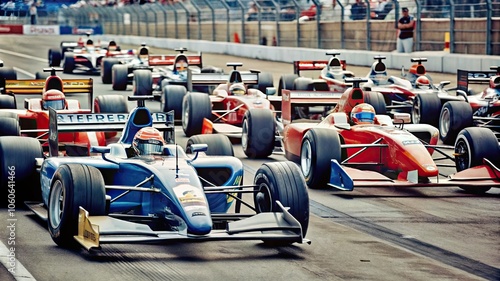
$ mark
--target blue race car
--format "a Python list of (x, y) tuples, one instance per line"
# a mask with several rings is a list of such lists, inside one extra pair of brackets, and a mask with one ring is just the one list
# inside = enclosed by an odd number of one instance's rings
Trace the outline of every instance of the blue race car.
[[(189, 138), (185, 153), (174, 141), (173, 113), (151, 113), (144, 105), (144, 100), (154, 98), (150, 96), (135, 96), (128, 99), (138, 101), (138, 106), (129, 114), (60, 114), (52, 110), (49, 134), (50, 156), (44, 157), (37, 139), (25, 137), (0, 137), (1, 186), (21, 196), (20, 185), (12, 186), (8, 184), (10, 167), (14, 167), (18, 179), (29, 177), (39, 170), (41, 189), (32, 187), (32, 182), (21, 187), (31, 187), (21, 193), (38, 195), (42, 202), (30, 201), (25, 204), (37, 214), (47, 220), (50, 234), (55, 243), (62, 247), (81, 245), (88, 250), (107, 243), (131, 243), (173, 240), (202, 240), (247, 239), (260, 240), (272, 244), (311, 243), (304, 237), (307, 231), (309, 218), (309, 200), (305, 182), (297, 166), (290, 162), (265, 163), (257, 171), (252, 185), (243, 185), (243, 163), (232, 155), (233, 151), (230, 141), (223, 135), (200, 135)], [(84, 130), (115, 130), (123, 127), (121, 139), (116, 143), (90, 149), (98, 155), (87, 157), (58, 157), (57, 133)], [(153, 126), (163, 132), (167, 144), (162, 147), (162, 152), (146, 156), (136, 156), (130, 148), (134, 136), (139, 129)], [(253, 204), (245, 201), (244, 193), (251, 193)], [(242, 211), (242, 205), (246, 206), (252, 213)]]

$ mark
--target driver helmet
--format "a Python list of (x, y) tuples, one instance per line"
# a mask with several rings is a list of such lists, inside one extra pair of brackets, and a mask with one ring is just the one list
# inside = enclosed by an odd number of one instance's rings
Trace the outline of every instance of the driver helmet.
[(490, 84), (491, 88), (498, 89), (500, 89), (500, 76), (494, 76), (490, 78)]
[(430, 82), (428, 78), (424, 76), (421, 76), (417, 78), (415, 84), (416, 84), (416, 88), (423, 89), (429, 89), (430, 87)]
[(243, 83), (235, 83), (229, 87), (229, 93), (232, 95), (243, 95), (247, 92), (246, 91), (245, 87)]
[(363, 103), (356, 105), (352, 110), (350, 115), (351, 117), (351, 121), (355, 124), (372, 124), (374, 123), (375, 115), (375, 111), (373, 106), (367, 103)]
[(115, 41), (110, 41), (108, 45), (108, 51), (116, 51), (117, 49), (117, 45)]
[(187, 71), (188, 67), (188, 63), (187, 61), (183, 59), (180, 59), (176, 62), (175, 67), (176, 71), (178, 72), (182, 72)]
[(144, 45), (140, 48), (139, 52), (138, 57), (142, 62), (148, 62), (149, 52), (148, 48)]
[(95, 48), (94, 45), (93, 41), (90, 39), (88, 39), (86, 43), (86, 49), (89, 51), (94, 51)]
[(56, 110), (61, 110), (66, 108), (66, 106), (65, 95), (60, 91), (55, 89), (51, 89), (43, 93), (42, 98), (42, 107), (44, 110), (48, 110), (50, 106), (51, 107)]
[(134, 137), (132, 144), (132, 146), (136, 153), (141, 156), (155, 154), (161, 154), (165, 142), (160, 132), (156, 128), (150, 127), (144, 127), (137, 132)]

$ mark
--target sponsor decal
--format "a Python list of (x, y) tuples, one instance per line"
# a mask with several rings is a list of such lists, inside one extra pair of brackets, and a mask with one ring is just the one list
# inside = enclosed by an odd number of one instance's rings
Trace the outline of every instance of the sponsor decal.
[(17, 25), (1, 24), (0, 27), (0, 34), (23, 34), (23, 25)]
[[(127, 114), (78, 114), (58, 114), (57, 117), (58, 123), (117, 123), (123, 123), (128, 119), (129, 115)], [(166, 123), (166, 113), (152, 113), (153, 123)]]
[(406, 146), (407, 145), (421, 144), (422, 143), (418, 140), (406, 140), (402, 141), (402, 144)]
[(23, 34), (30, 35), (59, 35), (59, 26), (57, 25), (23, 25)]

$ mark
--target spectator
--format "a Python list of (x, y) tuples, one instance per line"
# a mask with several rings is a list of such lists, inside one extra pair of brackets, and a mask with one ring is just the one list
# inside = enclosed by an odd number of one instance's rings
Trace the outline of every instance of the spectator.
[(31, 25), (35, 25), (37, 22), (37, 10), (36, 3), (34, 0), (31, 5), (29, 10), (31, 21)]
[(362, 1), (364, 0), (356, 0), (356, 2), (355, 3), (351, 5), (351, 16), (350, 16), (352, 20), (358, 20), (365, 19), (366, 17), (366, 4)]
[(255, 2), (250, 2), (249, 4), (250, 6), (247, 12), (246, 16), (246, 20), (249, 21), (253, 21), (257, 20), (257, 16), (258, 10), (257, 6)]
[(412, 52), (413, 44), (413, 34), (415, 23), (413, 16), (410, 16), (409, 13), (408, 8), (404, 7), (403, 6), (402, 11), (403, 16), (399, 19), (397, 27), (399, 31), (398, 30), (397, 47), (397, 51), (401, 53), (408, 53)]

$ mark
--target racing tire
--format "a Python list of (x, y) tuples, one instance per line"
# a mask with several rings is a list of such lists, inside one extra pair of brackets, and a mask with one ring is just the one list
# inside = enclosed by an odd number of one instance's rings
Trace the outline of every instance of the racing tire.
[(112, 58), (103, 58), (102, 62), (101, 75), (101, 79), (103, 84), (111, 84), (112, 82), (112, 69), (113, 65), (121, 63), (120, 62), (120, 61), (116, 59)]
[(201, 133), (202, 129), (203, 123), (204, 118), (211, 118), (211, 103), (210, 99), (208, 95), (204, 93), (190, 92), (185, 95), (183, 100), (182, 107), (182, 127), (185, 134), (188, 137)]
[(96, 113), (129, 113), (127, 101), (124, 96), (118, 95), (98, 95), (94, 100), (94, 109)]
[(75, 68), (74, 53), (66, 53), (64, 59), (63, 69), (63, 73), (69, 74), (73, 73), (73, 71)]
[[(14, 200), (19, 207), (24, 200), (41, 200), (40, 177), (37, 170), (35, 158), (43, 158), (43, 152), (39, 140), (32, 138), (13, 136), (2, 136), (0, 139), (0, 193), (4, 199), (0, 200), (0, 206), (2, 206), (14, 203), (13, 201), (8, 202), (8, 198)], [(15, 181), (15, 187), (11, 184)]]
[(311, 78), (302, 77), (298, 77), (298, 78), (294, 80), (294, 88), (295, 90), (308, 91), (312, 91), (313, 89), (313, 82)]
[(112, 66), (112, 86), (113, 90), (118, 90), (123, 91), (127, 89), (128, 79), (128, 66), (126, 65), (117, 64)]
[(364, 93), (364, 102), (369, 104), (373, 106), (374, 109), (376, 114), (383, 114), (383, 115), (387, 114), (387, 110), (385, 101), (383, 95), (379, 92), (371, 92), (367, 91), (365, 92)]
[(263, 93), (266, 94), (266, 89), (269, 87), (274, 88), (274, 80), (272, 74), (267, 72), (262, 72), (258, 74), (258, 80), (257, 89)]
[(19, 120), (17, 116), (15, 118), (7, 116), (1, 116), (0, 114), (0, 136), (21, 136), (20, 131)]
[(41, 72), (36, 72), (35, 75), (35, 79), (41, 79), (46, 80), (50, 75), (49, 73)]
[(439, 121), (439, 135), (444, 144), (453, 145), (458, 134), (462, 129), (473, 126), (473, 113), (472, 108), (469, 103), (465, 102), (457, 101), (449, 101), (444, 104), (441, 110)]
[(193, 153), (190, 145), (197, 144), (207, 144), (208, 146), (207, 150), (204, 154), (211, 156), (234, 156), (234, 152), (232, 144), (229, 138), (224, 135), (215, 134), (211, 135), (196, 135), (189, 138), (187, 142), (185, 151), (189, 154)]
[(331, 167), (331, 160), (334, 159), (341, 163), (342, 155), (341, 140), (338, 132), (330, 129), (320, 128), (314, 128), (307, 131), (302, 140), (300, 156), (300, 161), (301, 171), (309, 188), (314, 189), (322, 188), (330, 181)]
[(439, 120), (435, 117), (439, 116), (442, 106), (441, 100), (437, 95), (433, 94), (417, 94), (414, 99), (412, 107), (411, 114), (412, 123), (417, 124), (428, 124), (438, 128)]
[(17, 73), (13, 68), (7, 67), (2, 67), (4, 68), (0, 68), (0, 88), (3, 94), (4, 93), (5, 95), (5, 80), (16, 80), (17, 78)]
[(59, 67), (61, 63), (62, 56), (61, 51), (57, 48), (50, 48), (48, 54), (48, 59), (49, 67)]
[(291, 90), (295, 90), (294, 85), (295, 85), (294, 80), (295, 82), (295, 79), (299, 78), (299, 76), (295, 74), (287, 74), (289, 75), (284, 75), (280, 77), (278, 87), (278, 96), (281, 96), (282, 94), (282, 90), (284, 89)]
[[(254, 180), (254, 202), (257, 213), (270, 212), (282, 212), (276, 202), (277, 200), (285, 207), (289, 208), (289, 213), (300, 223), (302, 230), (302, 236), (305, 237), (307, 233), (309, 220), (309, 198), (306, 183), (300, 172), (300, 168), (294, 163), (290, 161), (283, 161), (279, 162), (265, 163), (257, 170)], [(265, 244), (280, 245), (285, 245), (293, 243), (279, 240), (263, 240)]]
[(187, 92), (186, 87), (179, 85), (165, 85), (162, 89), (161, 103), (160, 107), (163, 112), (168, 112), (174, 109), (174, 120), (181, 120), (182, 115), (182, 111), (183, 99)]
[(275, 132), (276, 132), (274, 116), (272, 111), (268, 109), (249, 109), (244, 116), (242, 124), (242, 132), (241, 145), (246, 156), (253, 159), (260, 158), (265, 158), (271, 155), (274, 149), (275, 141)]
[[(486, 128), (472, 127), (464, 129), (459, 133), (455, 142), (454, 153), (455, 151), (455, 163), (457, 172), (459, 172), (483, 164), (483, 159), (485, 158), (497, 165), (500, 158), (500, 150), (497, 138), (491, 130)], [(462, 189), (471, 193), (483, 193), (489, 190), (492, 187), (481, 187), (459, 186)]]
[(79, 207), (84, 208), (92, 216), (106, 215), (105, 183), (101, 173), (97, 168), (80, 164), (62, 164), (56, 171), (52, 179), (48, 203), (48, 226), (49, 232), (53, 240), (58, 246), (66, 248), (71, 248), (79, 245), (76, 241), (73, 236), (78, 234), (78, 227)]
[(153, 91), (152, 85), (153, 83), (152, 72), (149, 70), (140, 69), (142, 70), (137, 70), (133, 71), (133, 95), (138, 96), (145, 96), (152, 95)]
[[(8, 94), (0, 94), (0, 109), (16, 109), (16, 101), (15, 96)], [(5, 81), (4, 79), (3, 81)]]

